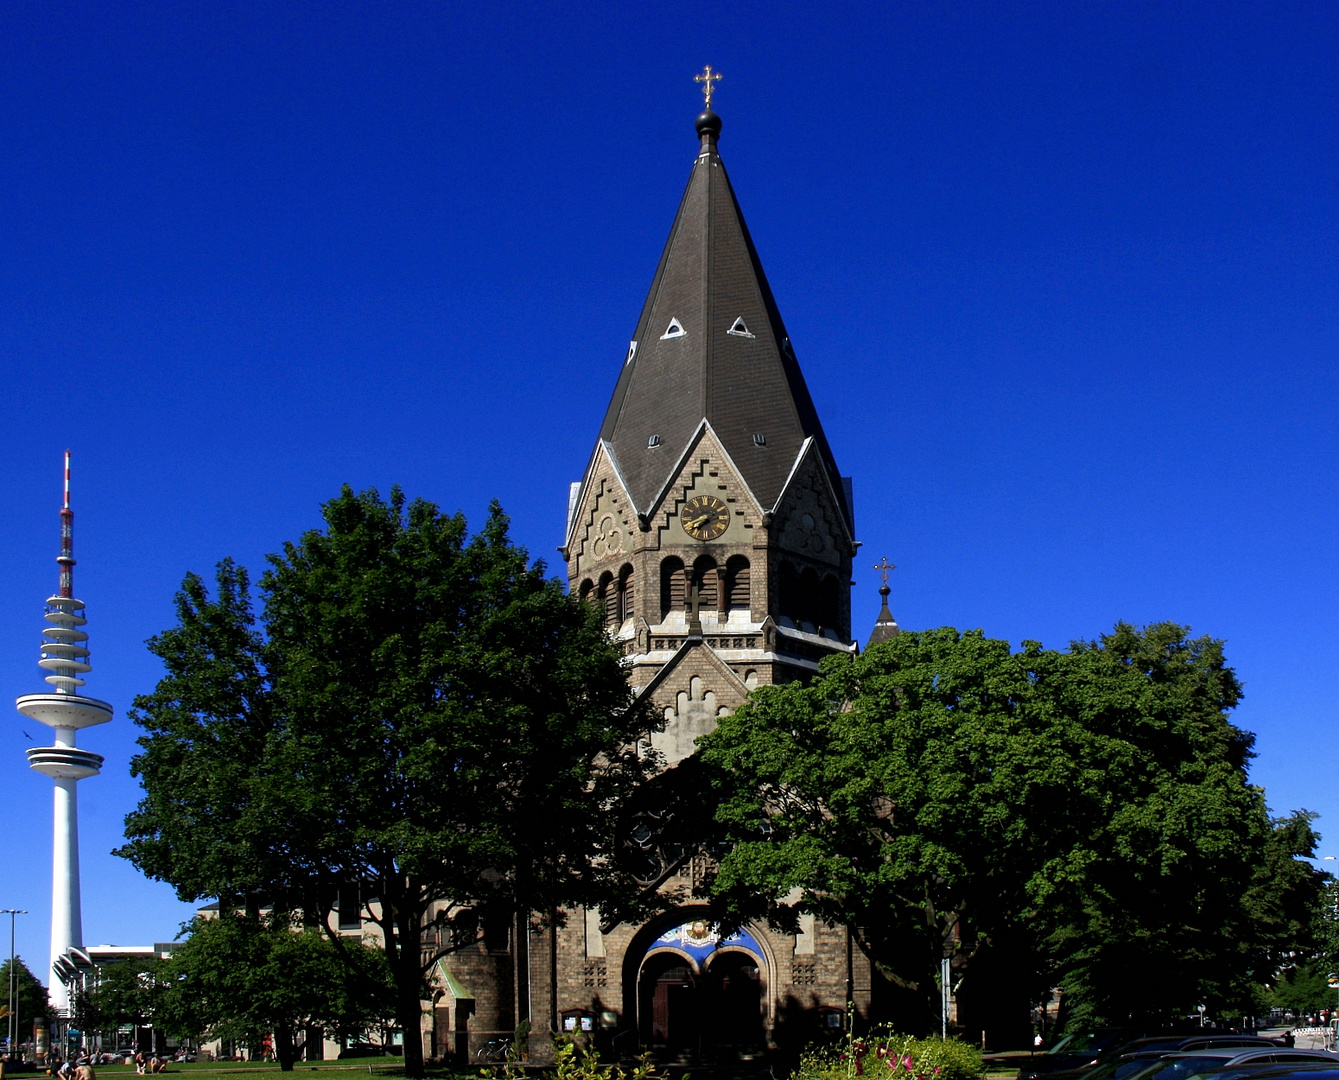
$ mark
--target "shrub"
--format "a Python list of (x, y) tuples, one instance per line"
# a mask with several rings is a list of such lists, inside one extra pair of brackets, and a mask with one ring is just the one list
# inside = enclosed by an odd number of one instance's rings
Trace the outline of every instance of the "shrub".
[[(636, 1065), (626, 1068), (618, 1064), (601, 1064), (597, 1055), (586, 1040), (563, 1034), (553, 1037), (555, 1058), (553, 1075), (556, 1080), (658, 1080), (648, 1053), (641, 1055)], [(480, 1080), (525, 1080), (527, 1073), (519, 1058), (519, 1053), (514, 1042), (509, 1048), (505, 1060), (499, 1065), (483, 1069), (479, 1074)]]
[(838, 1046), (811, 1050), (805, 1053), (790, 1080), (847, 1080), (852, 1077), (861, 1077), (865, 1080), (976, 1080), (983, 1075), (984, 1068), (980, 1053), (975, 1047), (955, 1039), (943, 1040), (936, 1038), (918, 1039), (885, 1031), (877, 1031), (867, 1036), (851, 1037)]

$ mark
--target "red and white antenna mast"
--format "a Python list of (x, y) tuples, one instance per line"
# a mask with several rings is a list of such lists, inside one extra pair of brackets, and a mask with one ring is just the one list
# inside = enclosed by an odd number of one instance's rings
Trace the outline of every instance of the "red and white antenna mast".
[(76, 561), (73, 556), (73, 525), (74, 515), (70, 505), (70, 452), (67, 448), (64, 457), (64, 498), (61, 513), (61, 554), (56, 558), (60, 568), (58, 595), (63, 598), (73, 598), (73, 571)]

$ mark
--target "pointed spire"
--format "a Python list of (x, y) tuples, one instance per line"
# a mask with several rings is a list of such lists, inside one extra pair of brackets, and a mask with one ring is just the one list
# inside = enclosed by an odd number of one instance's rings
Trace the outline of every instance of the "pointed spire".
[[(600, 435), (614, 459), (639, 513), (649, 513), (683, 452), (706, 419), (721, 441), (761, 506), (770, 510), (776, 503), (807, 438), (813, 440), (839, 500), (846, 499), (842, 482), (780, 314), (717, 149), (722, 119), (708, 107), (694, 122), (701, 146), (625, 359)], [(850, 507), (842, 506), (849, 523)]]
[(897, 568), (884, 557), (879, 564), (874, 564), (874, 569), (882, 574), (882, 583), (879, 591), (881, 598), (881, 610), (866, 644), (866, 648), (897, 637), (900, 633), (900, 629), (889, 609), (888, 600), (891, 590), (888, 584), (888, 573)]

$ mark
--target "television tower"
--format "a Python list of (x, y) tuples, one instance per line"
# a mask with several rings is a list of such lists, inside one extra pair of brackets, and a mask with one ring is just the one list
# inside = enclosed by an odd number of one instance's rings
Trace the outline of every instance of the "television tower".
[(30, 768), (54, 780), (54, 806), (50, 1000), (59, 1015), (69, 1014), (70, 992), (57, 965), (68, 949), (83, 947), (76, 782), (100, 773), (103, 756), (76, 748), (76, 731), (112, 720), (112, 705), (77, 693), (84, 683), (83, 675), (90, 671), (83, 603), (73, 597), (73, 513), (70, 507), (70, 453), (66, 450), (59, 564), (59, 593), (47, 599), (40, 666), (50, 673), (44, 678), (56, 691), (19, 696), (15, 706), (25, 716), (55, 729), (55, 745), (27, 750)]

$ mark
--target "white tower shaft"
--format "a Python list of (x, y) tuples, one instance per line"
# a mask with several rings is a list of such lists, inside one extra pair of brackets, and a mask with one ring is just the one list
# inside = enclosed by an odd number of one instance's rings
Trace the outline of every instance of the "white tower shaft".
[(58, 1013), (68, 1014), (71, 1005), (69, 989), (57, 971), (57, 962), (70, 948), (83, 948), (77, 799), (77, 780), (57, 776), (54, 780), (53, 873), (50, 952), (51, 968), (49, 987), (51, 1004)]
[(90, 671), (83, 603), (73, 597), (73, 514), (69, 506), (69, 452), (65, 459), (65, 501), (61, 512), (62, 532), (59, 593), (47, 601), (40, 666), (51, 673), (45, 676), (56, 692), (24, 695), (15, 704), (22, 715), (54, 728), (54, 745), (28, 749), (30, 768), (54, 780), (50, 1002), (58, 1016), (70, 1014), (70, 988), (65, 979), (73, 967), (66, 954), (83, 947), (78, 833), (77, 782), (101, 772), (102, 756), (76, 747), (76, 730), (110, 721), (113, 710), (108, 703), (80, 695), (76, 692), (84, 683), (82, 676)]

